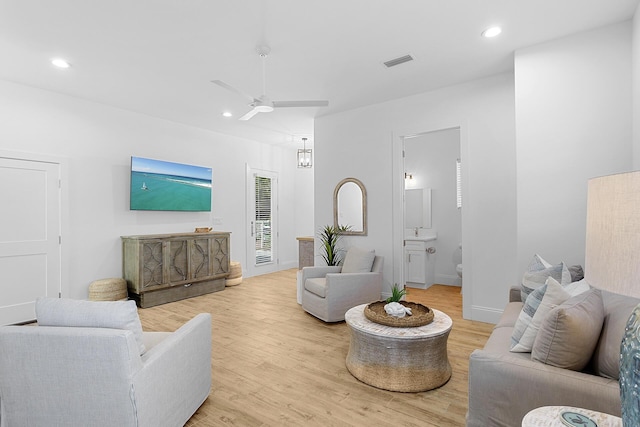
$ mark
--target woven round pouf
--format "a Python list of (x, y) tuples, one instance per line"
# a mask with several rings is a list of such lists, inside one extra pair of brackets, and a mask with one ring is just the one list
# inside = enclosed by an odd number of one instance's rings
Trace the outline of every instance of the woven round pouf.
[(127, 284), (125, 280), (121, 278), (108, 278), (94, 281), (89, 285), (89, 300), (94, 301), (111, 301), (124, 300), (128, 298), (127, 288)]
[(240, 262), (234, 261), (230, 261), (230, 271), (229, 275), (226, 280), (225, 285), (228, 286), (232, 286), (239, 285), (242, 281), (242, 268)]

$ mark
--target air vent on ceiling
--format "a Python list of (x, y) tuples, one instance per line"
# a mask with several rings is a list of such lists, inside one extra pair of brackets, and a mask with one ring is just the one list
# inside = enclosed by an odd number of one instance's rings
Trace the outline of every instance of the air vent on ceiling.
[(395, 66), (414, 60), (414, 58), (410, 55), (406, 55), (384, 62), (384, 65), (389, 68)]

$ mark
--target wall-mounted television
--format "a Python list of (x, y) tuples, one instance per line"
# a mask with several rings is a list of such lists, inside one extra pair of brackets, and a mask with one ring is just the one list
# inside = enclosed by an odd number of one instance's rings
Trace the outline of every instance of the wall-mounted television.
[(130, 205), (130, 210), (189, 211), (211, 211), (212, 177), (212, 169), (205, 167), (131, 156)]

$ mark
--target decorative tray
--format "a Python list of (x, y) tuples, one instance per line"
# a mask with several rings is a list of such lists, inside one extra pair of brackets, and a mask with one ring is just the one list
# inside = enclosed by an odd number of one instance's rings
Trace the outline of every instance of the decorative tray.
[(569, 427), (597, 427), (597, 423), (587, 416), (583, 414), (575, 412), (569, 411), (564, 411), (560, 414), (560, 418), (563, 424)]
[(384, 308), (386, 301), (378, 301), (367, 305), (364, 309), (364, 314), (366, 318), (373, 322), (387, 326), (398, 327), (415, 327), (427, 325), (433, 321), (434, 313), (430, 308), (418, 303), (404, 301), (400, 301), (401, 304), (411, 309), (413, 315), (407, 315), (401, 319), (387, 314)]

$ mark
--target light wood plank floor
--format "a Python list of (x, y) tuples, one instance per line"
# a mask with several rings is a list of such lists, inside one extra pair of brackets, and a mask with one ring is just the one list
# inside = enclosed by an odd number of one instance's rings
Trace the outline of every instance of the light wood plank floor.
[(349, 345), (349, 332), (346, 323), (327, 324), (306, 313), (296, 302), (296, 269), (245, 279), (241, 284), (219, 292), (146, 309), (139, 309), (144, 331), (173, 331), (200, 312), (211, 312), (213, 325), (212, 388), (208, 399), (187, 423), (189, 427), (224, 426), (451, 426), (464, 426), (467, 403), (468, 357), (475, 348), (482, 348), (494, 325), (463, 320), (461, 314), (462, 306), (459, 288), (436, 285), (427, 290), (409, 289), (408, 300), (422, 303), (445, 312), (452, 317), (454, 325), (448, 341), (448, 352), (453, 371), (452, 378), (440, 388), (423, 393), (402, 393), (380, 390), (360, 382), (344, 367)]

